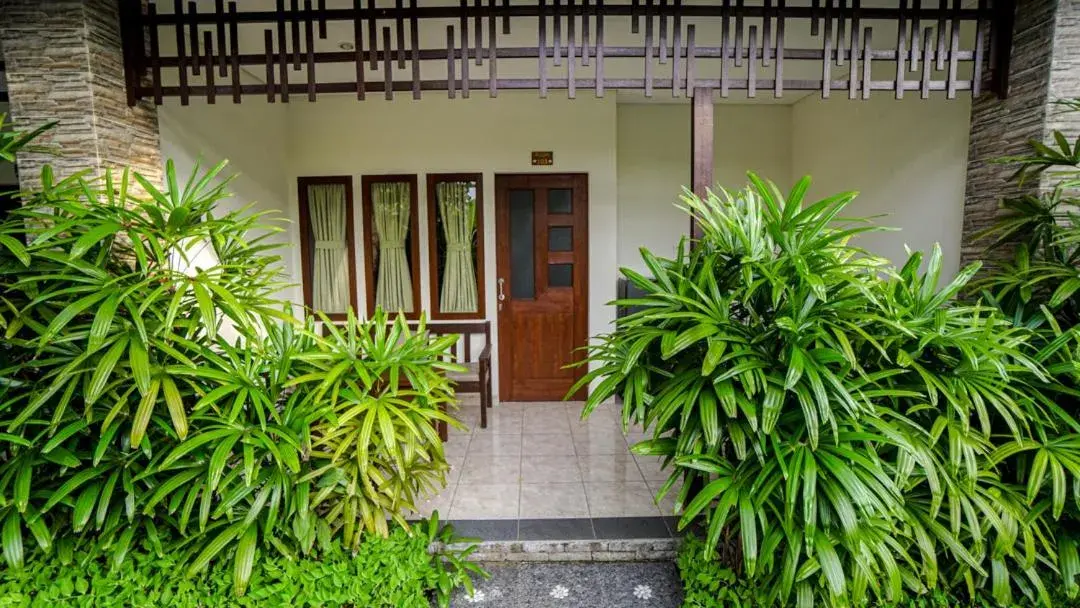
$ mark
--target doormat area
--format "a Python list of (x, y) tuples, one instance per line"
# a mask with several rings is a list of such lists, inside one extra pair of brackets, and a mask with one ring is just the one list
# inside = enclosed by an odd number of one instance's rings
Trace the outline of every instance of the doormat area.
[(532, 563), (510, 564), (485, 564), (485, 568), (493, 575), (490, 579), (477, 581), (475, 594), (470, 596), (460, 589), (451, 600), (451, 607), (548, 608), (678, 608), (682, 601), (682, 588), (675, 565), (670, 562), (627, 562), (623, 563), (575, 563), (553, 564)]

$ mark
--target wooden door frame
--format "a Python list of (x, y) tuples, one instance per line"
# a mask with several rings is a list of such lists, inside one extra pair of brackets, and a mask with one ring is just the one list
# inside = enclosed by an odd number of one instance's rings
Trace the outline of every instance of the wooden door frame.
[[(573, 286), (575, 302), (580, 302), (579, 307), (583, 314), (574, 314), (574, 341), (581, 347), (588, 345), (589, 295), (589, 175), (584, 172), (532, 173), (495, 173), (494, 178), (494, 189), (496, 278), (509, 276), (509, 239), (500, 234), (499, 226), (509, 224), (508, 188), (503, 187), (507, 180), (547, 180), (558, 178), (571, 180), (574, 193), (573, 203), (575, 211), (583, 208), (581, 223), (583, 230), (575, 230), (573, 237), (575, 251), (581, 251), (583, 255), (575, 263), (581, 268), (576, 270), (584, 280), (574, 280)], [(504, 319), (497, 300), (496, 321), (498, 332), (499, 393), (501, 401), (513, 401), (512, 386), (512, 367), (510, 359), (503, 353), (512, 354), (511, 332), (506, 329)], [(543, 273), (537, 272), (535, 276), (538, 286), (542, 277), (546, 278), (547, 261), (542, 264), (537, 260), (537, 267), (543, 266)], [(586, 397), (588, 387), (583, 387), (572, 396), (580, 401)], [(587, 373), (585, 366), (575, 368), (575, 382)], [(581, 355), (575, 360), (584, 360), (584, 352), (575, 351)], [(495, 288), (498, 295), (497, 282)]]

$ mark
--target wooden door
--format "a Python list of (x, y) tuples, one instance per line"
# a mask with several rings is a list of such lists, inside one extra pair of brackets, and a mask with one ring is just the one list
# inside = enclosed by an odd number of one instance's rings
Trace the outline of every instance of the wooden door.
[[(585, 354), (578, 349), (587, 343), (588, 273), (587, 176), (583, 174), (529, 175), (496, 175), (496, 230), (500, 389), (500, 399), (507, 401), (551, 401), (563, 399), (577, 379), (586, 373), (583, 367), (567, 369), (567, 364), (582, 360)], [(585, 391), (581, 390), (575, 397), (583, 398)]]

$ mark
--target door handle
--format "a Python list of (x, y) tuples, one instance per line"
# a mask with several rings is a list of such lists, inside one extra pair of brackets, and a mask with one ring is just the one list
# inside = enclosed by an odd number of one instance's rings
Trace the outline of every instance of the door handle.
[(504, 282), (505, 282), (503, 278), (498, 278), (497, 282), (498, 288), (498, 299), (500, 302), (505, 301), (506, 297), (504, 291)]

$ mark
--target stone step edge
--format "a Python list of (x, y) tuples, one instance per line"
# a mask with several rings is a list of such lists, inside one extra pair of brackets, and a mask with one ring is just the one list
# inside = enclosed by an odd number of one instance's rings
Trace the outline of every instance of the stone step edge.
[[(476, 549), (468, 557), (471, 561), (482, 562), (612, 562), (635, 561), (665, 561), (675, 559), (681, 539), (668, 538), (664, 539), (554, 540), (519, 541), (484, 541), (476, 544)], [(461, 551), (469, 547), (467, 543), (450, 544), (448, 549)]]

